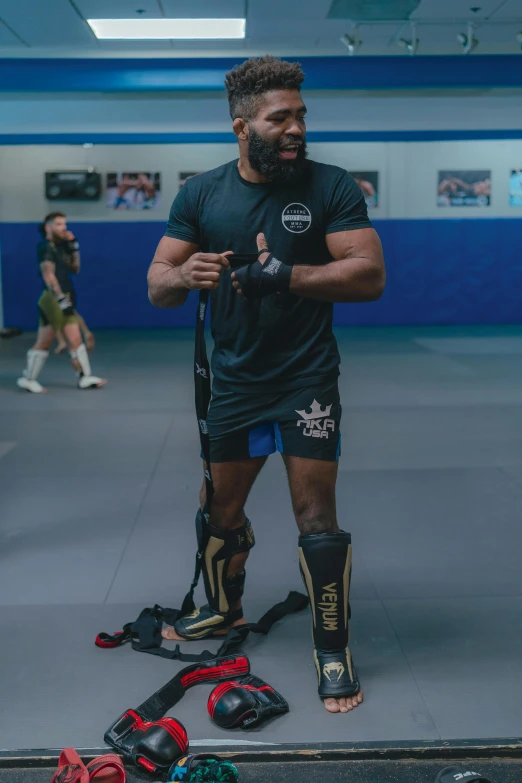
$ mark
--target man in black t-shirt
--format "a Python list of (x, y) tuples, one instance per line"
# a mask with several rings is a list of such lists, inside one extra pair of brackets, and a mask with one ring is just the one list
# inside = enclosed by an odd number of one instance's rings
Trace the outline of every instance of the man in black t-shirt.
[(58, 333), (62, 333), (69, 347), (72, 364), (78, 375), (77, 386), (82, 389), (102, 387), (107, 381), (92, 374), (87, 349), (82, 340), (79, 319), (74, 307), (75, 294), (70, 274), (78, 274), (80, 269), (79, 244), (72, 233), (67, 229), (66, 216), (59, 212), (53, 212), (46, 216), (41, 226), (42, 239), (37, 248), (37, 258), (39, 269), (45, 288), (38, 301), (39, 321), (39, 328), (36, 342), (27, 353), (26, 367), (22, 375), (17, 381), (18, 387), (33, 393), (41, 393), (47, 391), (37, 380), (48, 356), (50, 348)]
[(348, 712), (362, 703), (362, 693), (348, 646), (349, 590), (351, 570), (351, 538), (337, 524), (335, 492), (340, 444), (339, 356), (332, 330), (333, 302), (367, 302), (380, 298), (386, 280), (380, 242), (368, 218), (364, 195), (345, 170), (306, 159), (305, 107), (299, 90), (304, 77), (299, 64), (268, 57), (248, 60), (228, 73), (225, 81), (240, 158), (187, 181), (173, 203), (166, 235), (160, 242), (149, 272), (149, 297), (157, 307), (176, 307), (183, 304), (190, 289), (211, 291), (211, 324), (214, 341), (212, 398), (206, 423), (210, 439), (210, 459), (214, 490), (202, 564), (208, 603), (163, 632), (166, 638), (200, 639), (244, 622), (241, 607), (245, 561), (254, 542), (251, 525), (243, 510), (250, 490), (268, 455), (279, 450), (285, 463), (299, 536), (300, 570), (310, 598), (313, 620), (314, 658), (319, 680), (319, 694), (329, 712)]

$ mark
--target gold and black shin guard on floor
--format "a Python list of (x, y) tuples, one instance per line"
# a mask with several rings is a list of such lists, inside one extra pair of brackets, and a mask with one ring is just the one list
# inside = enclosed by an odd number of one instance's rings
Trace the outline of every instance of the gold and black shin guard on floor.
[(201, 639), (227, 629), (243, 616), (242, 609), (232, 610), (231, 606), (240, 600), (243, 594), (245, 579), (245, 571), (229, 576), (227, 574), (230, 563), (235, 554), (248, 553), (255, 543), (252, 528), (249, 519), (242, 527), (231, 530), (223, 530), (205, 522), (202, 514), (199, 521), (202, 526), (198, 532), (202, 562), (202, 571), (208, 604), (179, 619), (174, 626), (177, 633), (187, 639)]
[(352, 551), (350, 534), (341, 531), (337, 533), (326, 533), (299, 536), (299, 556), (301, 573), (310, 599), (313, 620), (314, 658), (319, 680), (319, 695), (323, 698), (337, 698), (354, 696), (359, 692), (360, 687), (348, 646), (349, 634), (349, 593), (351, 574)]

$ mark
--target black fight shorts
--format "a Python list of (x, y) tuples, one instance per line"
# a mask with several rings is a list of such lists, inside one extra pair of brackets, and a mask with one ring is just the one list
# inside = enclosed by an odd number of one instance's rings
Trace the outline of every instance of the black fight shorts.
[(215, 380), (207, 420), (210, 442), (211, 463), (215, 463), (244, 460), (249, 458), (267, 456), (277, 451), (284, 455), (304, 458), (334, 461), (339, 460), (341, 443), (340, 424), (342, 411), (337, 380), (318, 381), (317, 385), (278, 393), (268, 392), (247, 394), (228, 390), (226, 386)]

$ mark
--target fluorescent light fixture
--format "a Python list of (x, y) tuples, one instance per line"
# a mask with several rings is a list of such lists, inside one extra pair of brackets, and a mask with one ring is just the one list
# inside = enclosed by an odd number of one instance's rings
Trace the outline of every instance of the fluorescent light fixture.
[(88, 23), (98, 39), (111, 39), (142, 40), (147, 39), (192, 40), (245, 39), (245, 19), (241, 18), (190, 19), (160, 18), (132, 18), (130, 19), (88, 19)]

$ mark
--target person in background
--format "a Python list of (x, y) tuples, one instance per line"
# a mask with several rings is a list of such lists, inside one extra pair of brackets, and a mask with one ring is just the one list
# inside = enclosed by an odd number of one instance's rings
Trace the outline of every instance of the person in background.
[[(90, 330), (83, 317), (75, 310), (75, 312), (83, 339), (87, 349), (89, 352), (93, 350), (95, 346), (95, 339), (94, 334)], [(56, 334), (57, 346), (54, 352), (57, 356), (62, 353), (67, 349), (67, 342), (62, 331), (58, 330)]]
[(80, 270), (79, 244), (73, 234), (67, 229), (66, 216), (60, 212), (53, 212), (46, 216), (40, 229), (43, 239), (38, 245), (37, 254), (40, 273), (45, 287), (38, 302), (39, 318), (39, 328), (36, 342), (27, 353), (26, 367), (22, 375), (17, 381), (18, 387), (33, 393), (41, 393), (47, 390), (38, 382), (38, 377), (49, 355), (49, 350), (57, 335), (61, 330), (68, 345), (73, 366), (78, 374), (78, 388), (83, 389), (101, 387), (105, 385), (107, 381), (92, 374), (86, 346), (83, 342), (78, 317), (74, 309), (74, 288), (70, 274), (78, 274)]

